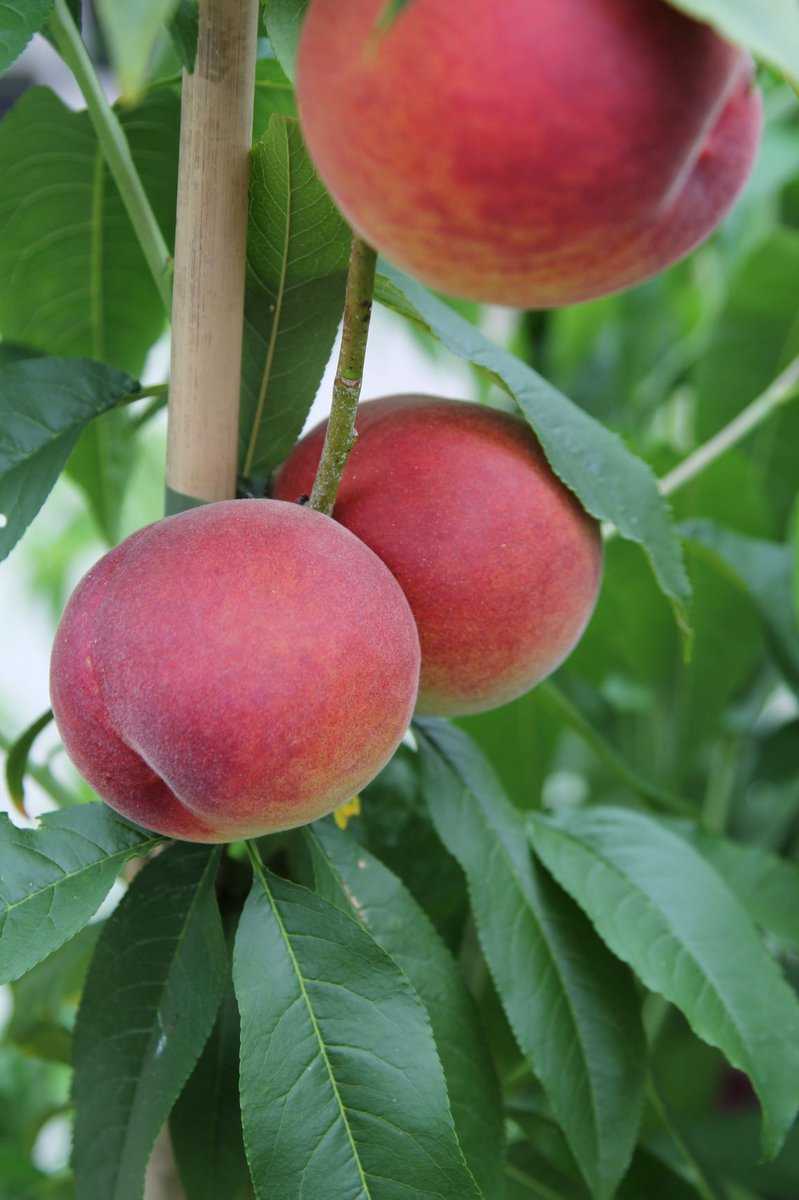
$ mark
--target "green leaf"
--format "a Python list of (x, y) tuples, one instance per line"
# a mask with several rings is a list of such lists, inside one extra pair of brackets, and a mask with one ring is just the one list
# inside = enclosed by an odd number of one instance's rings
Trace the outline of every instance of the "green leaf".
[(556, 820), (530, 816), (533, 847), (552, 874), (581, 905), (613, 952), (632, 966), (645, 985), (681, 1008), (697, 1036), (722, 1050), (731, 1063), (748, 1074), (760, 1098), (764, 1116), (763, 1144), (766, 1154), (775, 1156), (799, 1109), (799, 1003), (765, 949), (750, 918), (716, 872), (684, 840), (648, 816), (623, 809), (599, 808), (578, 811)]
[(295, 63), (301, 28), (310, 0), (267, 0), (266, 9), (266, 28), (273, 48), (282, 67), (289, 79), (293, 80), (295, 76)]
[[(726, 298), (696, 372), (696, 435), (700, 444), (708, 440), (762, 393), (799, 352), (799, 330), (795, 282), (799, 272), (799, 231), (779, 228), (760, 240), (737, 266), (729, 282)], [(755, 468), (765, 494), (772, 499), (780, 522), (793, 500), (795, 489), (794, 447), (799, 431), (799, 406), (792, 404), (775, 413), (761, 429), (752, 434), (737, 454), (744, 454)], [(701, 477), (685, 490), (690, 494), (700, 493), (707, 486)], [(718, 463), (710, 469), (713, 476), (724, 469)], [(727, 502), (735, 508), (737, 502), (734, 493)], [(792, 149), (787, 157), (795, 159), (797, 153)], [(724, 525), (734, 523), (723, 517)]]
[(404, 975), (361, 925), (313, 893), (259, 869), (239, 924), (234, 959), (234, 977), (242, 1024), (241, 1093), (245, 1145), (258, 1200), (299, 1200), (303, 1196), (357, 1197), (361, 1200), (475, 1200), (480, 1194), (466, 1166), (454, 1130), (443, 1075), (426, 1012)]
[(222, 1004), (217, 1022), (193, 1073), (174, 1108), (170, 1120), (171, 1140), (187, 1200), (246, 1200), (249, 1196), (249, 1174), (244, 1150), (239, 1099), (239, 1014), (231, 985)]
[(53, 711), (49, 709), (28, 726), (11, 747), (7, 754), (5, 770), (6, 782), (9, 796), (14, 806), (23, 816), (27, 816), (25, 806), (24, 783), (30, 751), (37, 737), (53, 720)]
[(774, 543), (747, 537), (708, 522), (700, 521), (685, 524), (681, 527), (686, 537), (697, 542), (713, 551), (748, 592), (761, 615), (775, 659), (786, 679), (799, 695), (799, 620), (792, 601), (792, 578), (793, 562), (790, 548)]
[(793, 509), (791, 525), (792, 580), (793, 607), (796, 620), (799, 621), (799, 494)]
[(127, 0), (123, 5), (116, 0), (97, 0), (97, 14), (108, 45), (122, 96), (127, 104), (140, 99), (148, 78), (148, 71), (157, 41), (164, 28), (172, 19), (178, 7), (178, 0)]
[(80, 434), (90, 420), (115, 407), (121, 400), (138, 392), (139, 384), (128, 376), (100, 363), (77, 359), (40, 358), (16, 362), (0, 370), (0, 559), (8, 554), (38, 512), (67, 462)]
[(759, 847), (737, 843), (690, 826), (675, 823), (675, 831), (687, 840), (715, 869), (756, 924), (799, 951), (799, 866)]
[(418, 323), (437, 336), (450, 351), (487, 372), (512, 397), (537, 436), (555, 474), (575, 493), (589, 513), (598, 519), (613, 522), (622, 537), (643, 545), (662, 590), (670, 598), (682, 623), (685, 619), (684, 607), (691, 593), (677, 535), (651, 469), (627, 449), (622, 440), (588, 415), (522, 361), (489, 341), (479, 330), (419, 284), (381, 260), (376, 293), (378, 300)]
[(428, 918), (398, 878), (329, 819), (308, 827), (304, 836), (312, 851), (317, 890), (323, 897), (363, 923), (377, 942), (404, 972), (426, 1008), (445, 1075), (455, 1126), (466, 1160), (485, 1197), (496, 1197), (502, 1190), (504, 1136), (500, 1088), (481, 1030), (477, 1011), (454, 960)]
[[(118, 193), (108, 171), (87, 113), (72, 113), (48, 89), (36, 88), (27, 91), (0, 125), (0, 320), (3, 336), (57, 355), (90, 357), (138, 375), (148, 351), (165, 327), (166, 313)], [(169, 89), (158, 89), (136, 108), (119, 113), (137, 169), (169, 246), (174, 236), (180, 101)]]
[(147, 854), (161, 839), (125, 823), (103, 804), (88, 804), (44, 816), (38, 830), (18, 829), (5, 816), (0, 817), (0, 983), (17, 979), (78, 932), (96, 912), (125, 862), (134, 856)]
[(799, 80), (799, 21), (794, 0), (769, 0), (766, 6), (759, 0), (668, 0), (672, 5), (694, 17), (713, 25), (723, 36), (744, 46), (795, 81)]
[(5, 0), (0, 6), (0, 73), (5, 72), (24, 49), (33, 35), (41, 30), (48, 19), (54, 0)]
[(489, 759), (507, 795), (516, 809), (538, 808), (544, 783), (552, 767), (563, 725), (553, 708), (542, 695), (541, 688), (537, 687), (510, 704), (477, 715), (460, 718), (457, 722)]
[(263, 475), (287, 456), (302, 429), (331, 352), (343, 309), (350, 232), (318, 179), (304, 146), (297, 121), (273, 114), (266, 133), (253, 148), (250, 187), (250, 218), (248, 238), (248, 281), (243, 369), (240, 459), (245, 476)]
[(253, 124), (253, 140), (255, 144), (267, 133), (271, 118), (274, 114), (297, 118), (296, 103), (292, 86), (276, 59), (263, 58), (258, 60), (256, 67)]
[(102, 927), (99, 922), (87, 926), (12, 985), (14, 1004), (13, 1015), (5, 1035), (28, 1053), (41, 1051), (41, 1034), (43, 1030), (67, 1032), (64, 1021), (65, 1009), (76, 1008), (90, 960)]
[(196, 58), (199, 29), (199, 15), (198, 0), (177, 0), (177, 7), (168, 28), (169, 33), (174, 47), (184, 68), (191, 73), (194, 69)]
[(134, 466), (136, 446), (133, 434), (134, 426), (130, 415), (125, 409), (107, 413), (90, 424), (81, 435), (67, 465), (67, 474), (83, 489), (100, 533), (110, 547), (119, 541), (123, 497)]
[(74, 1099), (76, 1110), (73, 1159), (76, 1179), (76, 1200), (141, 1200), (146, 1165), (158, 1134), (211, 1033), (224, 991), (229, 962), (214, 889), (219, 848), (177, 843), (160, 854), (139, 873), (100, 937), (84, 990), (74, 1034)]
[(533, 863), (525, 837), (524, 818), (510, 806), (486, 760), (462, 732), (442, 721), (417, 722), (424, 791), (437, 831), (466, 874), (482, 948), (518, 1042), (540, 1080), (589, 1186), (598, 1199), (612, 1196), (630, 1161), (638, 1130), (643, 1094), (646, 1052), (636, 995), (628, 972), (613, 961), (577, 908)]

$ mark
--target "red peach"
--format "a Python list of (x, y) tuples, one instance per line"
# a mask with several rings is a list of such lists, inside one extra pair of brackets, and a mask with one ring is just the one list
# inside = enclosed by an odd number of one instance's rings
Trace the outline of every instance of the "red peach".
[(420, 670), (418, 637), (407, 602), (389, 571), (367, 547), (330, 519), (295, 505), (259, 500), (217, 503), (187, 512), (142, 529), (105, 556), (82, 581), (69, 602), (56, 637), (51, 666), (51, 692), (56, 721), (68, 753), (85, 778), (114, 809), (140, 825), (175, 838), (201, 842), (225, 842), (298, 826), (325, 814), (365, 786), (391, 757), (409, 724)]
[[(418, 712), (447, 715), (473, 713), (495, 707), (527, 691), (556, 668), (577, 642), (593, 609), (601, 579), (602, 551), (597, 525), (553, 474), (528, 426), (517, 418), (469, 402), (401, 395), (363, 404), (356, 422), (359, 436), (346, 467), (333, 515), (375, 551), (395, 575), (407, 597), (417, 623), (422, 649), (422, 668)], [(285, 500), (310, 492), (326, 428), (323, 424), (301, 441), (276, 478), (276, 494)]]
[(303, 29), (298, 56), (298, 101), (305, 138), (318, 170), (342, 211), (359, 233), (396, 263), (429, 285), (452, 294), (517, 307), (549, 308), (591, 299), (639, 283), (682, 257), (709, 235), (729, 210), (751, 171), (763, 116), (749, 56), (661, 0), (449, 0), (413, 0), (386, 32), (374, 31), (387, 0), (312, 0)]

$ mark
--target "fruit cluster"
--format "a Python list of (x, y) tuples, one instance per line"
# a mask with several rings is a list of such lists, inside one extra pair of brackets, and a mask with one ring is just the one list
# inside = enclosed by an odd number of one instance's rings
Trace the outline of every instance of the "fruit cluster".
[[(394, 753), (413, 713), (455, 715), (482, 711), (514, 699), (553, 671), (579, 640), (599, 593), (602, 557), (598, 527), (551, 471), (531, 431), (519, 419), (472, 403), (397, 395), (363, 405), (332, 521), (296, 502), (310, 493), (324, 438), (324, 425), (301, 441), (274, 480), (274, 499), (225, 502), (190, 511), (140, 531), (102, 559), (78, 587), (62, 619), (53, 653), (51, 691), (58, 726), (73, 761), (101, 796), (128, 818), (171, 837), (217, 843), (301, 825), (330, 811), (368, 783)], [(660, 0), (461, 0), (455, 20), (448, 0), (414, 0), (387, 34), (374, 32), (385, 0), (312, 0), (300, 47), (298, 93), (305, 138), (333, 197), (361, 235), (426, 282), (460, 296), (530, 307), (567, 304), (628, 286), (665, 267), (708, 235), (731, 205), (751, 167), (762, 117), (748, 57)]]

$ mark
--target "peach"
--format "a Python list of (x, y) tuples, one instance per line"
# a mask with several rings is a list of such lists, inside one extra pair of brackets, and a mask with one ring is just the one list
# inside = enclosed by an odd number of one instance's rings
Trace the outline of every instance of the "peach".
[(704, 240), (728, 212), (749, 174), (761, 130), (761, 102), (748, 55), (661, 0), (457, 0), (413, 0), (386, 32), (374, 31), (387, 0), (311, 0), (298, 54), (298, 101), (306, 142), (321, 176), (352, 226), (385, 255), (429, 285), (455, 295), (509, 306), (544, 308), (571, 304), (629, 287), (666, 268)]
[(392, 756), (410, 721), (418, 684), (419, 642), (410, 609), (397, 583), (373, 552), (329, 518), (295, 505), (258, 500), (216, 503), (163, 520), (134, 534), (93, 566), (70, 599), (56, 637), (51, 666), (51, 696), (57, 724), (67, 750), (78, 769), (113, 809), (144, 827), (175, 838), (199, 842), (225, 842), (298, 826), (325, 814), (365, 786)]
[[(445, 715), (474, 713), (501, 705), (530, 689), (558, 666), (577, 642), (593, 609), (601, 578), (602, 553), (598, 527), (551, 471), (531, 430), (518, 418), (467, 402), (412, 396), (396, 396), (364, 404), (356, 420), (359, 437), (346, 467), (333, 515), (380, 556), (397, 578), (408, 599), (419, 630), (423, 657), (418, 712)], [(324, 424), (300, 442), (277, 476), (274, 490), (281, 499), (294, 499), (310, 491), (324, 436)]]

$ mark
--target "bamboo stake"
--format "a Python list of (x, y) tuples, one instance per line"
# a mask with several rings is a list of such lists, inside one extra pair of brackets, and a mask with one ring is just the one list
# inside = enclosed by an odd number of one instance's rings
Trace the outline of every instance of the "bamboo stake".
[(167, 460), (167, 512), (173, 513), (197, 504), (234, 497), (236, 484), (246, 245), (248, 168), (251, 139), (259, 0), (201, 0), (197, 60), (193, 74), (184, 73), (173, 306), (172, 359)]

